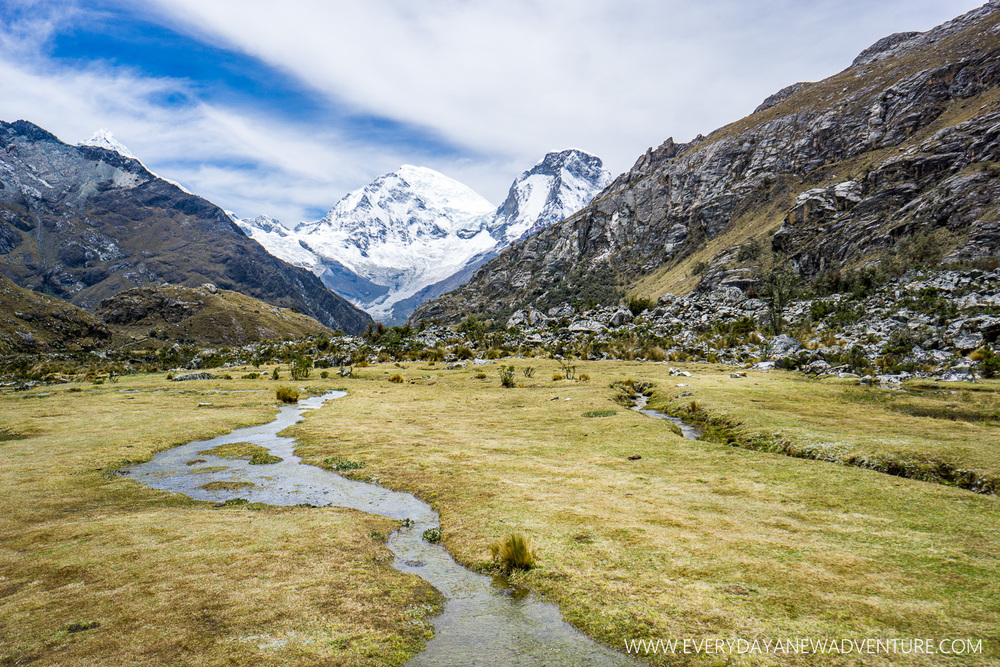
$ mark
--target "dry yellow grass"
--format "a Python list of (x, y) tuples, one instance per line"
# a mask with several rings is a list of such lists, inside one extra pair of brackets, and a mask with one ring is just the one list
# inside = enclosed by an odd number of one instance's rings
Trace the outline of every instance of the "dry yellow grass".
[[(906, 417), (881, 401), (857, 401), (848, 386), (778, 372), (731, 380), (728, 369), (692, 364), (693, 378), (669, 377), (666, 364), (577, 362), (592, 381), (549, 383), (557, 364), (532, 358), (541, 381), (523, 377), (517, 364), (517, 388), (501, 388), (498, 378), (475, 380), (476, 369), (448, 371), (432, 366), (358, 368), (356, 378), (300, 383), (310, 391), (344, 386), (349, 392), (289, 430), (304, 441), (298, 452), (317, 464), (333, 455), (367, 463), (353, 475), (414, 492), (441, 511), (445, 545), (460, 561), (483, 569), (493, 567), (489, 546), (513, 531), (532, 538), (538, 567), (512, 577), (559, 604), (567, 620), (619, 650), (629, 638), (952, 638), (982, 640), (983, 654), (964, 656), (953, 664), (1000, 665), (1000, 509), (996, 498), (854, 468), (680, 439), (665, 424), (613, 404), (610, 382), (627, 377), (655, 382), (661, 402), (679, 391), (682, 380), (700, 404), (762, 430), (777, 428), (790, 437), (943, 452), (965, 462), (987, 454), (981, 443), (996, 427)], [(168, 383), (148, 376), (99, 387), (61, 386), (43, 391), (0, 394), (0, 482), (5, 490), (0, 520), (0, 663), (71, 664), (401, 664), (429, 633), (426, 617), (437, 597), (425, 584), (392, 570), (381, 536), (392, 530), (392, 522), (353, 511), (209, 506), (107, 474), (123, 459), (142, 460), (158, 449), (269, 420), (275, 411), (271, 380)], [(940, 664), (941, 655), (844, 656), (745, 656), (745, 664)], [(684, 656), (645, 656), (652, 663), (683, 662)], [(388, 382), (399, 372), (408, 382)]]
[[(69, 392), (66, 384), (44, 391), (0, 394), (0, 421), (3, 425), (0, 522), (0, 664), (73, 665), (218, 665), (222, 664), (307, 665), (402, 664), (418, 649), (430, 631), (425, 619), (439, 596), (420, 580), (395, 571), (382, 538), (395, 527), (392, 521), (348, 510), (256, 507), (220, 508), (149, 489), (110, 473), (123, 459), (140, 460), (165, 447), (270, 420), (275, 412), (273, 388), (266, 382), (191, 382), (180, 385), (149, 376), (125, 379), (95, 391)], [(249, 393), (213, 393), (215, 389), (260, 390)]]
[[(298, 451), (314, 462), (333, 455), (366, 461), (358, 477), (378, 476), (382, 484), (415, 492), (441, 511), (444, 544), (464, 564), (489, 569), (491, 544), (512, 530), (532, 536), (540, 566), (515, 578), (558, 603), (568, 621), (618, 649), (628, 638), (776, 638), (789, 637), (981, 639), (984, 654), (963, 657), (962, 664), (987, 665), (1000, 663), (997, 629), (1000, 625), (1000, 505), (994, 497), (830, 463), (793, 458), (678, 438), (663, 423), (624, 409), (604, 419), (583, 419), (583, 412), (612, 408), (610, 381), (628, 376), (654, 381), (661, 390), (678, 384), (662, 364), (579, 362), (593, 382), (557, 385), (530, 381), (512, 390), (474, 379), (472, 371), (437, 371), (420, 384), (389, 385), (377, 367), (349, 384), (350, 395), (291, 430), (305, 443)], [(815, 412), (820, 429), (877, 432), (884, 414), (854, 410), (855, 402), (827, 407), (824, 383), (794, 382), (799, 407), (788, 410), (781, 423)], [(851, 655), (842, 664), (938, 664), (940, 655)], [(724, 383), (720, 371), (702, 379), (706, 366), (695, 366), (695, 396), (713, 408), (714, 399), (700, 388)], [(748, 664), (817, 664), (815, 655), (764, 656), (746, 656)], [(733, 381), (733, 400), (753, 384), (792, 377), (778, 374)], [(532, 359), (540, 377), (555, 370), (555, 364)], [(893, 431), (901, 438), (914, 427), (904, 424)], [(646, 657), (666, 665), (676, 658)], [(428, 373), (410, 370), (408, 379)]]

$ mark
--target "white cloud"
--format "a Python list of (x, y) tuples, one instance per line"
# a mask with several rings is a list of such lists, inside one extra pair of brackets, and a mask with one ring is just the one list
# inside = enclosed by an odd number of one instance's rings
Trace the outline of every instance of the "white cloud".
[(529, 162), (551, 148), (577, 146), (598, 153), (617, 171), (625, 169), (645, 148), (673, 135), (682, 141), (748, 114), (765, 96), (794, 81), (821, 78), (847, 66), (859, 51), (887, 33), (917, 27), (925, 29), (975, 5), (968, 0), (897, 0), (881, 2), (747, 2), (736, 0), (692, 3), (681, 0), (506, 0), (424, 0), (418, 3), (372, 0), (363, 3), (320, 0), (286, 0), (278, 6), (268, 0), (157, 0), (160, 10), (187, 29), (209, 35), (286, 70), (330, 96), (368, 112), (427, 127), (462, 146), (484, 153), (516, 156)]

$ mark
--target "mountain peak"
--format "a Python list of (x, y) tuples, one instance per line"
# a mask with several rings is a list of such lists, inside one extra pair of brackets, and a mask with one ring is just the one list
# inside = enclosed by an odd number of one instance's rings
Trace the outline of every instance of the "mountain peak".
[(116, 152), (124, 157), (134, 159), (138, 159), (128, 148), (114, 138), (113, 133), (106, 128), (101, 128), (94, 133), (90, 139), (79, 143), (80, 146), (92, 146), (107, 149)]
[(559, 151), (550, 151), (534, 167), (524, 172), (514, 181), (504, 202), (499, 208), (490, 229), (494, 237), (509, 243), (531, 234), (576, 212), (588, 204), (595, 194), (609, 185), (612, 179), (610, 172), (606, 171), (600, 158), (579, 149), (572, 148)]

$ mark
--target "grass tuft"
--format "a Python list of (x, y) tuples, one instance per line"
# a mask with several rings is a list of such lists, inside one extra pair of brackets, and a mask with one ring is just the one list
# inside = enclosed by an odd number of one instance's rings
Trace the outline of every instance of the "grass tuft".
[(504, 572), (510, 572), (516, 569), (527, 570), (533, 568), (536, 564), (537, 555), (535, 551), (530, 537), (522, 533), (511, 533), (501, 540), (494, 543), (489, 547), (494, 561)]
[(599, 410), (586, 412), (581, 415), (586, 418), (591, 418), (606, 417), (615, 415), (617, 411), (608, 409), (610, 410)]
[(279, 387), (276, 391), (276, 396), (279, 401), (286, 403), (296, 403), (299, 399), (299, 392), (295, 389), (288, 387)]

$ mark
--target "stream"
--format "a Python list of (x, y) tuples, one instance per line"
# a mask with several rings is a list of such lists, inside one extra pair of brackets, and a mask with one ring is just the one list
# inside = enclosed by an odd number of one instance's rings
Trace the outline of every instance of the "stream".
[(687, 423), (680, 419), (645, 407), (648, 403), (648, 397), (639, 393), (635, 399), (635, 404), (631, 409), (653, 418), (666, 420), (678, 425), (682, 433), (683, 437), (697, 440), (703, 434), (703, 430), (699, 427), (695, 425)]
[[(240, 429), (209, 440), (197, 441), (157, 453), (149, 462), (121, 471), (123, 475), (153, 488), (182, 493), (194, 499), (219, 503), (236, 498), (273, 505), (289, 506), (302, 504), (351, 508), (397, 520), (410, 520), (410, 524), (393, 532), (387, 543), (394, 556), (394, 568), (421, 577), (446, 597), (444, 611), (432, 619), (436, 635), (408, 665), (417, 666), (487, 665), (560, 667), (638, 665), (629, 657), (596, 643), (563, 621), (557, 606), (541, 602), (525, 589), (510, 585), (504, 578), (477, 574), (457, 564), (443, 547), (423, 540), (423, 531), (439, 527), (439, 516), (430, 506), (407, 493), (393, 491), (370, 483), (346, 479), (335, 472), (304, 464), (294, 453), (295, 439), (277, 434), (301, 420), (305, 411), (320, 408), (326, 401), (344, 396), (345, 392), (335, 391), (282, 408), (275, 420), (267, 424)], [(262, 465), (200, 453), (221, 444), (250, 443), (262, 446), (284, 461)], [(201, 487), (208, 482), (250, 482), (254, 484), (238, 490), (207, 490)]]

